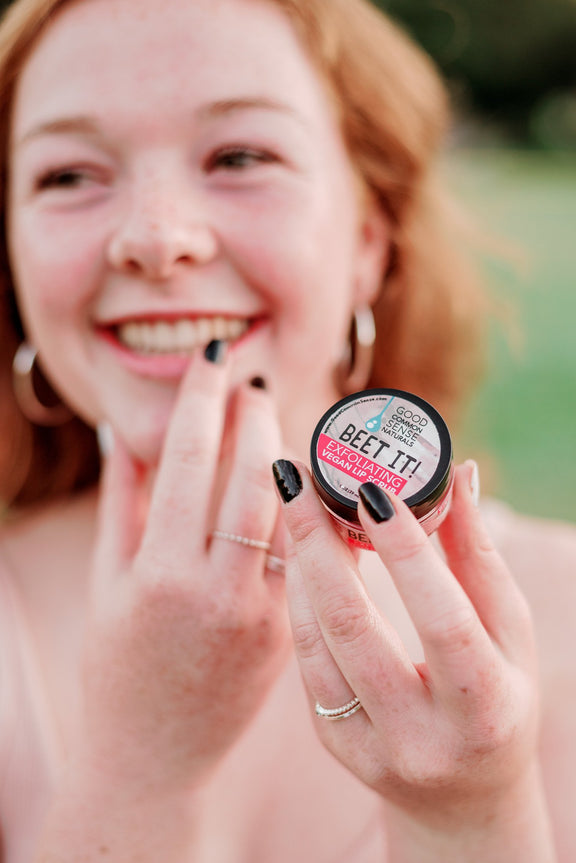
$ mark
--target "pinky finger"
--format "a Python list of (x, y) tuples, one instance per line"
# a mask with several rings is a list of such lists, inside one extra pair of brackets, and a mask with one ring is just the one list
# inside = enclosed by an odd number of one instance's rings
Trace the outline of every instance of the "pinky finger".
[(448, 516), (439, 531), (440, 537), (450, 568), (464, 589), (477, 611), (486, 629), (508, 657), (520, 663), (530, 657), (532, 638), (528, 605), (505, 562), (495, 547), (485, 526), (474, 497), (475, 477), (477, 473), (476, 463), (469, 461), (457, 467), (452, 504)]

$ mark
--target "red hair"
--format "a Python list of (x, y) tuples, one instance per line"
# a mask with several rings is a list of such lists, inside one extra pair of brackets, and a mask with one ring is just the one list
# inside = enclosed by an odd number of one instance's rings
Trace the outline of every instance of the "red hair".
[[(415, 392), (431, 402), (451, 419), (477, 372), (484, 309), (483, 298), (468, 255), (462, 252), (462, 230), (444, 191), (437, 179), (435, 163), (449, 121), (448, 96), (430, 60), (386, 17), (365, 0), (265, 0), (281, 7), (290, 17), (336, 105), (349, 154), (365, 186), (388, 215), (392, 226), (393, 253), (375, 308), (377, 342), (370, 386), (392, 386)], [(0, 272), (0, 392), (2, 402), (0, 440), (0, 500), (21, 506), (80, 489), (96, 482), (100, 470), (94, 432), (77, 418), (56, 429), (34, 427), (19, 411), (12, 392), (11, 361), (23, 334), (14, 299), (4, 236), (2, 229)], [(1, 195), (4, 200), (10, 111), (15, 84), (28, 55), (48, 20), (68, 0), (15, 0), (0, 25), (0, 123)]]

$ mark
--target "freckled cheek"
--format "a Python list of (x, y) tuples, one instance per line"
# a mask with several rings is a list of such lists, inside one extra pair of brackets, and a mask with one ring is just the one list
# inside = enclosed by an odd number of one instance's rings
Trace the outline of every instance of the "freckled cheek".
[(302, 213), (297, 216), (285, 214), (285, 219), (276, 215), (274, 219), (249, 219), (250, 233), (246, 234), (238, 230), (229, 232), (228, 245), (244, 278), (263, 294), (271, 305), (291, 317), (298, 317), (317, 305), (321, 295), (327, 296), (334, 291), (335, 281), (339, 284), (349, 282), (349, 258), (345, 249), (347, 238), (339, 235), (333, 228), (332, 220), (306, 219)]
[(259, 277), (263, 286), (261, 290), (271, 311), (274, 336), (274, 354), (279, 363), (286, 361), (291, 369), (299, 373), (300, 367), (308, 369), (312, 353), (317, 357), (317, 369), (321, 372), (322, 360), (331, 365), (339, 354), (348, 329), (351, 304), (350, 274), (347, 265), (338, 266), (334, 261), (335, 253), (329, 248), (319, 253), (318, 248), (312, 246), (309, 237), (304, 237), (299, 245), (291, 247), (291, 255), (279, 246), (277, 255), (274, 248), (268, 248), (269, 254), (260, 257)]

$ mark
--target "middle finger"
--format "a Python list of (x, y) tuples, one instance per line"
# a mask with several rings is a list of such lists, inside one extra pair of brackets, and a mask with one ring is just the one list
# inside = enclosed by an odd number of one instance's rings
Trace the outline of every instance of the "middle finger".
[(496, 651), (471, 601), (453, 574), (434, 549), (429, 539), (406, 505), (393, 495), (389, 497), (373, 483), (360, 487), (359, 517), (374, 547), (387, 567), (419, 635), (427, 662), (430, 678), (437, 690), (453, 697), (455, 693), (471, 694), (475, 691), (480, 673), (486, 676), (498, 665)]

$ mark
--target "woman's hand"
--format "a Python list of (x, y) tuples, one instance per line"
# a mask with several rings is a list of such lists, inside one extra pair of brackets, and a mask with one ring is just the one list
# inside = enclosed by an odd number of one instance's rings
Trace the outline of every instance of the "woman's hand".
[(253, 387), (241, 386), (228, 406), (228, 364), (210, 362), (195, 356), (182, 383), (158, 467), (153, 477), (130, 456), (121, 440), (116, 439), (105, 468), (94, 568), (92, 614), (84, 672), (83, 758), (116, 783), (167, 791), (197, 786), (247, 726), (279, 672), (290, 640), (282, 577), (267, 569), (267, 550), (211, 536), (212, 530), (271, 542), (277, 522), (277, 504), (268, 466), (279, 444), (279, 433), (267, 393)]
[(383, 613), (375, 607), (362, 582), (353, 553), (340, 539), (313, 489), (308, 473), (286, 461), (274, 466), (292, 544), (288, 560), (287, 585), (292, 625), (299, 661), (312, 706), (339, 708), (357, 696), (362, 708), (337, 721), (315, 716), (317, 732), (328, 749), (361, 779), (388, 800), (393, 861), (554, 860), (538, 781), (536, 749), (538, 709), (535, 653), (530, 616), (526, 602), (484, 529), (470, 488), (475, 465), (471, 462), (457, 468), (452, 506), (440, 532), (446, 560), (439, 553), (404, 503), (371, 485), (359, 506), (360, 519), (405, 604), (420, 638), (426, 662), (415, 666)]

